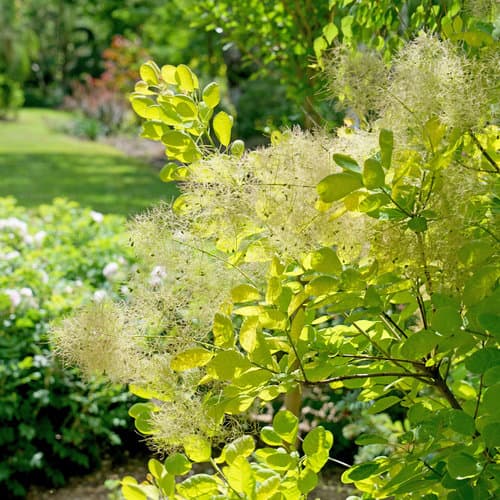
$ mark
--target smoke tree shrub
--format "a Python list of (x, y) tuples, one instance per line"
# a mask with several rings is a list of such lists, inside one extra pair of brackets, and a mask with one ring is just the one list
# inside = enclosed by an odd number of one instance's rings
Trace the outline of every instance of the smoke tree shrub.
[[(423, 34), (402, 49), (366, 104), (365, 128), (343, 127), (333, 136), (296, 130), (273, 134), (269, 148), (245, 152), (240, 140), (231, 142), (232, 119), (224, 112), (213, 112), (220, 99), (214, 82), (201, 90), (197, 77), (185, 66), (144, 64), (131, 103), (144, 122), (143, 136), (163, 142), (170, 161), (160, 174), (164, 181), (181, 180), (182, 195), (170, 206), (160, 206), (134, 220), (129, 233), (141, 267), (128, 284), (132, 291), (127, 300), (95, 303), (53, 329), (54, 341), (61, 355), (90, 373), (106, 374), (111, 380), (125, 382), (146, 401), (130, 408), (138, 430), (169, 455), (164, 463), (150, 460), (148, 480), (141, 484), (129, 477), (122, 480), (125, 498), (304, 498), (315, 487), (318, 474), (336, 450), (331, 434), (319, 425), (303, 437), (297, 432), (302, 398), (314, 387), (359, 389), (358, 400), (370, 403), (371, 415), (399, 404), (407, 412), (402, 427), (391, 436), (366, 432), (358, 438), (358, 444), (385, 444), (390, 453), (348, 467), (341, 480), (355, 485), (365, 498), (493, 498), (498, 488), (499, 419), (495, 403), (499, 388), (498, 245), (498, 127), (494, 124), (498, 91), (498, 68), (494, 63), (499, 48), (488, 39), (472, 49)], [(272, 401), (284, 403), (271, 424), (259, 432), (264, 447), (257, 450), (247, 419)], [(176, 478), (189, 472), (193, 462), (210, 463), (214, 474), (196, 474), (177, 482)], [(225, 442), (220, 453), (211, 448)]]

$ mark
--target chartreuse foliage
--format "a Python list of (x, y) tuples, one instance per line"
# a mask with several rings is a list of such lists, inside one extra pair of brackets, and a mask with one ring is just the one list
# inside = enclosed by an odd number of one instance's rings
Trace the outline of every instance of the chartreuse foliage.
[[(142, 68), (141, 94), (132, 96), (133, 105), (145, 118), (144, 133), (165, 142), (167, 155), (181, 163), (167, 179), (181, 179), (183, 194), (172, 208), (140, 219), (132, 230), (137, 251), (146, 263), (166, 263), (165, 289), (141, 287), (111, 316), (124, 332), (110, 333), (109, 341), (124, 337), (134, 323), (142, 333), (127, 349), (132, 354), (110, 352), (110, 364), (122, 359), (128, 368), (120, 378), (134, 383), (132, 390), (149, 401), (130, 409), (138, 430), (162, 446), (184, 448), (185, 455), (169, 455), (164, 464), (150, 462), (150, 480), (140, 486), (130, 479), (122, 481), (126, 498), (259, 498), (261, 494), (273, 499), (303, 498), (313, 486), (332, 445), (331, 435), (318, 426), (297, 447), (301, 395), (312, 386), (359, 389), (358, 400), (371, 403), (369, 413), (376, 414), (398, 404), (407, 414), (390, 454), (348, 468), (341, 477), (369, 498), (493, 498), (499, 487), (500, 417), (497, 410), (500, 364), (498, 226), (498, 127), (487, 123), (493, 118), (494, 106), (482, 106), (480, 116), (470, 113), (468, 128), (444, 112), (440, 102), (424, 117), (421, 112), (399, 137), (374, 123), (370, 132), (342, 130), (330, 142), (321, 135), (274, 134), (270, 148), (237, 156), (228, 155), (230, 118), (216, 114), (213, 121), (200, 119), (200, 112), (217, 102), (193, 96), (198, 86), (196, 77), (184, 66), (158, 68), (150, 62)], [(261, 440), (270, 447), (254, 451), (252, 437), (245, 435), (229, 441), (218, 460), (212, 456), (211, 445), (231, 422), (283, 397), (287, 410), (276, 414), (272, 425), (261, 430)], [(88, 363), (72, 345), (76, 318), (56, 332), (56, 340), (69, 359)], [(214, 474), (196, 474), (176, 484), (173, 477), (186, 473), (192, 462), (211, 462)], [(451, 45), (423, 36), (409, 48), (435, 46), (450, 54)], [(366, 433), (358, 439), (358, 444), (385, 443), (386, 437)], [(200, 137), (212, 142), (212, 128), (220, 141), (222, 152), (204, 146)], [(454, 75), (462, 75), (463, 60), (450, 58)], [(314, 157), (314, 169), (305, 169), (316, 148), (329, 154)], [(447, 79), (435, 83), (437, 90), (449, 93)], [(208, 330), (202, 328), (207, 310), (214, 314)], [(481, 103), (489, 97), (486, 78)], [(308, 151), (306, 156), (293, 147), (296, 142)], [(405, 72), (412, 63), (400, 57)], [(228, 293), (214, 294), (213, 287)]]
[(243, 153), (244, 146), (241, 141), (234, 141), (231, 145), (231, 133), (233, 118), (224, 111), (220, 111), (214, 115), (214, 110), (220, 102), (220, 88), (214, 81), (201, 90), (198, 78), (188, 67), (182, 64), (178, 66), (166, 65), (160, 69), (152, 60), (141, 66), (140, 73), (142, 80), (137, 83), (130, 99), (133, 108), (140, 117), (145, 119), (142, 136), (152, 140), (161, 141), (166, 147), (166, 153), (170, 159), (180, 163), (172, 162), (166, 165), (161, 172), (160, 176), (163, 181), (182, 180), (187, 176), (187, 169), (181, 165), (192, 163), (200, 159), (208, 150), (216, 148), (214, 140), (217, 139), (220, 149), (239, 155)]
[[(272, 425), (261, 428), (260, 439), (266, 446), (256, 450), (254, 438), (246, 434), (226, 444), (218, 457), (213, 458), (210, 441), (200, 437), (194, 437), (186, 442), (184, 446), (185, 454), (177, 452), (169, 455), (163, 463), (155, 459), (151, 459), (148, 464), (150, 482), (139, 484), (133, 477), (125, 477), (122, 481), (122, 491), (126, 499), (142, 500), (164, 498), (221, 499), (253, 498), (258, 500), (277, 499), (297, 499), (302, 498), (315, 488), (318, 482), (318, 473), (327, 462), (333, 441), (332, 434), (321, 427), (316, 427), (305, 436), (302, 446), (303, 454), (299, 454), (296, 446), (298, 433), (298, 418), (286, 409), (275, 414)], [(185, 479), (180, 479), (191, 472), (193, 463), (210, 463), (215, 473), (210, 475), (203, 473), (191, 475)]]

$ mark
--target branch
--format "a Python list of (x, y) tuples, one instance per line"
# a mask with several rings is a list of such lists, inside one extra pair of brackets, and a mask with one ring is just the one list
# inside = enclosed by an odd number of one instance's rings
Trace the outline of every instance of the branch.
[(439, 369), (435, 369), (433, 370), (429, 370), (428, 372), (434, 380), (434, 384), (436, 388), (440, 391), (449, 403), (451, 407), (455, 409), (462, 410), (462, 408), (455, 396), (451, 391), (446, 382), (439, 373)]
[(475, 225), (470, 227), (475, 227), (479, 229), (481, 229), (491, 236), (493, 238), (497, 241), (495, 242), (500, 242), (500, 238), (495, 235), (492, 231), (485, 227), (480, 225)]
[(401, 327), (393, 320), (391, 316), (384, 312), (379, 315), (386, 325), (389, 326), (387, 323), (389, 323), (394, 327), (395, 327), (400, 334), (405, 338), (407, 339), (408, 337)]
[(460, 160), (457, 158), (455, 158), (455, 162), (460, 166), (465, 169), (470, 170), (477, 172), (481, 172), (488, 173), (493, 174), (491, 173), (496, 173), (496, 171), (482, 168), (478, 168), (470, 167), (466, 165)]
[(414, 215), (409, 212), (403, 207), (392, 197), (390, 193), (385, 190), (386, 189), (381, 188), (381, 190), (390, 200), (396, 207), (406, 215), (411, 218), (414, 217), (412, 216)]
[(490, 163), (497, 173), (500, 173), (500, 168), (496, 162), (495, 161), (484, 148), (478, 139), (472, 131), (469, 131), (469, 134), (478, 148), (486, 159)]
[(421, 315), (423, 325), (425, 329), (428, 329), (428, 326), (424, 302), (419, 290), (419, 285), (417, 281), (416, 286), (416, 288), (415, 293), (419, 310)]
[(312, 185), (301, 185), (285, 183), (260, 183), (257, 185), (262, 186), (269, 186), (288, 187), (306, 188), (309, 189), (316, 189), (316, 186)]
[(473, 418), (476, 419), (478, 414), (480, 403), (482, 393), (483, 385), (483, 378), (484, 374), (481, 374), (479, 387), (477, 399)]
[(383, 360), (395, 362), (409, 363), (415, 366), (425, 367), (424, 363), (418, 361), (396, 358), (381, 356), (356, 355), (344, 354), (337, 354), (331, 357), (333, 358), (338, 357), (346, 358), (372, 360)]
[(257, 287), (256, 282), (247, 274), (241, 269), (237, 266), (217, 255), (205, 250), (182, 241), (172, 238), (172, 241), (183, 246), (185, 246), (206, 255), (211, 257), (230, 266), (236, 270), (247, 280), (252, 284)]
[[(387, 352), (383, 349), (372, 339), (370, 337), (365, 331), (356, 324), (356, 322), (352, 322), (353, 325), (373, 346), (387, 358), (390, 358), (390, 356), (388, 352)], [(398, 366), (404, 370), (408, 370), (407, 369), (406, 367), (401, 365), (399, 361), (395, 360), (391, 361), (397, 366)]]
[[(304, 383), (308, 383), (307, 378), (304, 367), (298, 353), (296, 349), (296, 347), (292, 339), (288, 330), (286, 328), (285, 333), (294, 353), (301, 372), (304, 379)], [(292, 323), (293, 319), (297, 313), (297, 311), (301, 309), (299, 308), (292, 316), (290, 319), (290, 324)]]
[(390, 377), (394, 376), (402, 378), (407, 377), (426, 380), (427, 379), (433, 379), (433, 375), (426, 375), (421, 373), (405, 372), (388, 372), (384, 373), (376, 373), (368, 374), (370, 373), (348, 375), (335, 377), (331, 377), (317, 382), (306, 382), (307, 385), (323, 384), (337, 382), (347, 380), (362, 379), (380, 377)]

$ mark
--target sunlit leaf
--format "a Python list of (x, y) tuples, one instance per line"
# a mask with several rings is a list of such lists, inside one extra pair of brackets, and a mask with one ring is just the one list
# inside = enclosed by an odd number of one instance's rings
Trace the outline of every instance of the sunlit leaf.
[(216, 136), (220, 143), (224, 146), (228, 146), (231, 140), (231, 131), (233, 123), (233, 118), (222, 110), (213, 118), (213, 128)]
[(199, 367), (206, 365), (212, 358), (214, 354), (213, 353), (202, 348), (192, 348), (181, 352), (174, 356), (170, 364), (171, 368), (176, 371), (182, 371)]

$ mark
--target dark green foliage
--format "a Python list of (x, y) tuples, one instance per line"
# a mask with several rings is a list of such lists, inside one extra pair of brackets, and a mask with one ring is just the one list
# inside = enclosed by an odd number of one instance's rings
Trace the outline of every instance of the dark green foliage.
[(119, 249), (120, 236), (116, 234), (123, 222), (122, 218), (101, 215), (60, 200), (52, 206), (43, 206), (33, 212), (17, 207), (11, 199), (0, 199), (0, 391), (0, 490), (15, 496), (24, 496), (26, 486), (38, 481), (53, 485), (63, 485), (68, 475), (97, 466), (105, 451), (122, 444), (122, 437), (131, 429), (126, 410), (133, 399), (120, 387), (96, 379), (84, 384), (76, 370), (64, 370), (50, 351), (47, 336), (48, 322), (67, 313), (84, 301), (90, 301), (95, 290), (100, 289), (104, 293), (113, 293), (113, 280), (119, 275), (105, 277), (102, 270), (111, 262), (117, 263), (120, 275), (124, 277), (131, 262)]

